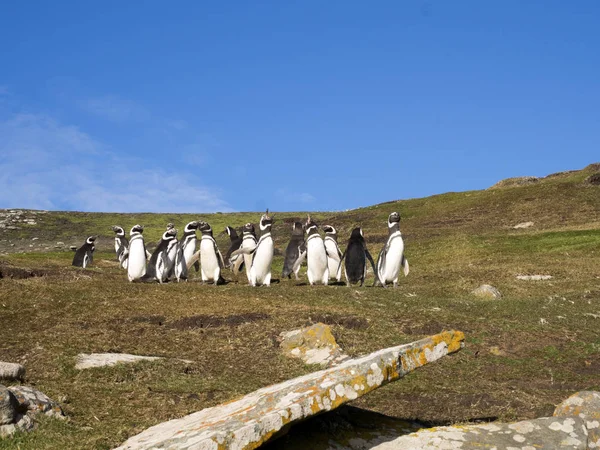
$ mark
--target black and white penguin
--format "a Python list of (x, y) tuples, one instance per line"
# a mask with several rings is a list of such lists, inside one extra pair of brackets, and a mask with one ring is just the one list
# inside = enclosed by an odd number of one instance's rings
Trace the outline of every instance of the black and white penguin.
[[(183, 235), (178, 244), (177, 248), (177, 252), (175, 260), (175, 276), (178, 282), (182, 280), (188, 280), (188, 267), (192, 267), (188, 265), (196, 251), (197, 241), (196, 231), (198, 227), (198, 221), (192, 221), (185, 226)], [(199, 264), (196, 260), (196, 271), (199, 271)]]
[(126, 236), (123, 228), (119, 226), (115, 225), (111, 227), (115, 234), (114, 243), (115, 247), (115, 251), (121, 267), (124, 269), (127, 269), (127, 263), (128, 261), (127, 256), (127, 252), (129, 244), (129, 241)]
[[(241, 266), (244, 265), (248, 281), (250, 284), (250, 270), (252, 265), (253, 253), (257, 245), (257, 239), (254, 225), (251, 223), (247, 223), (243, 226), (242, 233), (242, 242), (239, 249), (232, 252), (229, 258), (237, 258), (234, 263), (233, 268), (233, 273), (236, 274), (241, 270)], [(239, 258), (238, 256), (243, 256), (243, 258)]]
[(161, 240), (152, 255), (147, 265), (146, 275), (144, 276), (144, 280), (147, 281), (155, 280), (161, 283), (167, 281), (171, 264), (169, 257), (169, 252), (176, 243), (177, 230), (174, 228), (169, 228), (163, 234)]
[(307, 275), (310, 286), (320, 281), (324, 285), (328, 285), (329, 275), (329, 271), (326, 251), (324, 242), (318, 230), (318, 225), (308, 216), (305, 226), (306, 238), (306, 249), (304, 253), (307, 263)]
[(260, 285), (270, 286), (271, 277), (271, 266), (274, 253), (274, 244), (271, 234), (271, 230), (273, 222), (273, 218), (269, 216), (267, 211), (261, 218), (259, 224), (261, 235), (253, 250), (250, 246), (246, 247), (243, 244), (238, 250), (233, 252), (232, 257), (239, 254), (252, 255), (252, 260), (249, 275), (249, 284), (254, 287)]
[(214, 238), (211, 226), (205, 222), (200, 222), (198, 228), (202, 234), (200, 245), (200, 270), (203, 283), (204, 282), (212, 282), (216, 285), (223, 280), (221, 276), (221, 270), (224, 266), (223, 258), (219, 250), (216, 242)]
[(89, 236), (86, 240), (82, 246), (76, 250), (72, 263), (73, 266), (85, 268), (93, 262), (93, 253), (95, 249), (94, 241), (96, 240), (97, 236)]
[(387, 283), (392, 283), (396, 289), (401, 266), (406, 277), (409, 272), (409, 265), (407, 260), (404, 255), (404, 244), (401, 233), (399, 228), (400, 216), (399, 212), (392, 212), (388, 218), (388, 238), (383, 248), (379, 254), (377, 262), (377, 275), (375, 285), (381, 285), (385, 287)]
[(130, 230), (129, 245), (127, 252), (128, 267), (127, 268), (129, 281), (133, 281), (141, 279), (146, 273), (147, 262), (146, 253), (147, 253), (142, 232), (143, 234), (144, 227), (136, 223)]
[(304, 230), (301, 222), (294, 222), (292, 229), (292, 236), (285, 252), (284, 263), (282, 274), (282, 278), (290, 278), (293, 272), (297, 281), (299, 279), (298, 274), (301, 265), (298, 265), (296, 270), (294, 270), (294, 265), (306, 248), (304, 237)]
[[(238, 255), (231, 259), (231, 254), (235, 251), (239, 249), (243, 241), (242, 237), (238, 235), (236, 230), (232, 227), (228, 226), (225, 229), (225, 233), (227, 233), (230, 239), (230, 246), (226, 254), (224, 259), (229, 268), (233, 270), (236, 265), (237, 259), (242, 259), (242, 265), (243, 263), (243, 259), (242, 255)], [(238, 269), (241, 270), (241, 265)]]
[(341, 279), (341, 267), (340, 263), (342, 254), (337, 241), (337, 231), (332, 225), (326, 225), (322, 228), (325, 233), (324, 242), (327, 254), (329, 273), (330, 280), (333, 277), (338, 283)]
[(366, 259), (369, 260), (375, 273), (375, 265), (372, 257), (367, 249), (362, 230), (359, 226), (353, 229), (346, 249), (341, 259), (340, 266), (345, 257), (345, 273), (347, 286), (360, 281), (360, 285), (362, 288), (367, 272)]

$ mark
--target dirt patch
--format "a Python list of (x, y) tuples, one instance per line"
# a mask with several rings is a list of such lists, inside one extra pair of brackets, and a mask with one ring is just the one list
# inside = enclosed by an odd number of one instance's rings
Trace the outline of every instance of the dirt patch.
[(131, 322), (140, 323), (146, 323), (154, 325), (162, 326), (165, 322), (165, 317), (160, 315), (152, 315), (148, 316), (136, 316), (131, 318), (130, 320)]
[(352, 315), (326, 314), (315, 314), (310, 316), (307, 322), (308, 325), (320, 322), (329, 325), (338, 325), (350, 329), (362, 330), (368, 328), (369, 324), (368, 320), (364, 318)]
[(180, 330), (199, 329), (226, 326), (234, 327), (246, 323), (250, 323), (267, 319), (271, 316), (263, 313), (249, 313), (243, 314), (226, 316), (200, 315), (188, 316), (167, 324), (168, 327)]
[(586, 182), (593, 185), (600, 185), (600, 173), (597, 173), (590, 176), (586, 179)]
[(49, 273), (47, 271), (38, 269), (34, 270), (26, 268), (16, 267), (7, 264), (3, 262), (0, 262), (0, 279), (4, 278), (19, 279), (26, 279), (28, 278), (45, 276)]

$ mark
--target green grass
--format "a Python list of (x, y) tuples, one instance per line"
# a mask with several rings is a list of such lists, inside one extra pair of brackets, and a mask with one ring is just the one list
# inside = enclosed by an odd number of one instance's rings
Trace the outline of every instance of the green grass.
[[(259, 220), (260, 213), (216, 214), (102, 214), (51, 212), (41, 215), (37, 225), (4, 232), (0, 246), (6, 264), (45, 272), (45, 276), (25, 279), (0, 279), (0, 359), (25, 364), (28, 383), (61, 402), (69, 421), (43, 419), (35, 432), (0, 441), (0, 449), (111, 448), (149, 426), (236, 398), (263, 386), (304, 374), (316, 369), (280, 355), (277, 339), (278, 334), (320, 320), (328, 321), (340, 346), (353, 356), (412, 341), (448, 328), (465, 331), (467, 344), (463, 350), (355, 401), (355, 405), (402, 418), (440, 423), (461, 422), (480, 417), (515, 420), (552, 414), (553, 406), (577, 390), (600, 389), (600, 320), (591, 315), (600, 313), (600, 187), (584, 184), (589, 169), (544, 179), (533, 185), (438, 195), (423, 199), (403, 200), (351, 211), (313, 214), (320, 224), (331, 223), (339, 230), (342, 249), (353, 226), (362, 226), (372, 254), (377, 254), (386, 236), (385, 222), (390, 211), (399, 210), (411, 272), (396, 289), (306, 286), (306, 281), (282, 280), (268, 288), (251, 289), (242, 281), (215, 287), (196, 282), (166, 285), (129, 283), (113, 258), (111, 225), (144, 224), (147, 243), (156, 243), (168, 221), (181, 229), (188, 220), (205, 219), (211, 223), (222, 252), (228, 247), (228, 237), (216, 235), (226, 226)], [(77, 353), (110, 351), (167, 357), (161, 362), (79, 371), (73, 368)], [(85, 271), (69, 266), (73, 255), (65, 246), (79, 244), (90, 234), (100, 234), (94, 267)], [(275, 213), (276, 223), (273, 233), (278, 251), (283, 252), (290, 234), (289, 222), (305, 213)], [(496, 286), (504, 296), (498, 300), (479, 300), (469, 292), (484, 282)], [(553, 280), (536, 282), (517, 281), (516, 274), (551, 274)], [(273, 278), (279, 278), (283, 256), (275, 256)], [(526, 220), (536, 223), (531, 229), (513, 230), (513, 226)], [(182, 318), (196, 327), (180, 327)]]

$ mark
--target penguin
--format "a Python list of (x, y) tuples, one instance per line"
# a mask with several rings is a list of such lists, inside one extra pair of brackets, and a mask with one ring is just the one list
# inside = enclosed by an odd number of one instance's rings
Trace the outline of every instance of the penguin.
[(155, 280), (161, 283), (167, 281), (171, 263), (169, 259), (169, 252), (177, 243), (176, 239), (177, 231), (175, 228), (168, 228), (163, 234), (161, 240), (152, 255), (147, 265), (147, 269), (144, 278), (145, 281), (151, 281)]
[(249, 284), (254, 287), (258, 285), (270, 286), (271, 276), (271, 266), (274, 253), (274, 246), (271, 234), (271, 230), (273, 222), (273, 218), (269, 216), (267, 211), (261, 218), (259, 224), (261, 235), (253, 250), (250, 246), (246, 247), (243, 244), (238, 250), (233, 252), (232, 256), (239, 254), (252, 255), (252, 260), (249, 275)]
[(85, 268), (93, 262), (93, 253), (95, 249), (94, 241), (96, 240), (97, 236), (89, 236), (86, 240), (82, 246), (76, 250), (72, 263), (73, 266)]
[(327, 254), (329, 273), (330, 280), (332, 277), (339, 283), (341, 279), (341, 266), (340, 264), (342, 253), (338, 245), (337, 238), (337, 231), (332, 225), (326, 225), (322, 228), (325, 233), (324, 242)]
[(141, 279), (146, 273), (147, 264), (146, 257), (146, 250), (143, 235), (144, 226), (136, 224), (130, 229), (129, 245), (127, 252), (128, 265), (127, 270), (129, 282)]
[(298, 259), (300, 255), (306, 250), (303, 227), (301, 222), (294, 222), (292, 229), (292, 237), (286, 249), (282, 274), (282, 278), (290, 278), (293, 272), (297, 281), (299, 279), (298, 274), (300, 268), (300, 264), (295, 271), (294, 269), (294, 264)]
[[(298, 261), (300, 262), (305, 256), (307, 261), (307, 275), (310, 286), (320, 281), (324, 285), (328, 285), (329, 275), (329, 271), (326, 251), (324, 242), (318, 230), (318, 225), (308, 216), (305, 226), (306, 240), (306, 248)], [(296, 262), (294, 268), (300, 267)]]
[(245, 266), (246, 274), (249, 284), (250, 282), (250, 270), (252, 265), (253, 253), (257, 245), (257, 239), (254, 225), (251, 223), (247, 223), (243, 226), (242, 233), (242, 242), (239, 249), (233, 252), (230, 256), (230, 258), (236, 258), (236, 254), (244, 257), (242, 258), (238, 257), (235, 261), (232, 269), (234, 274), (237, 274), (243, 264)]
[(200, 243), (200, 269), (202, 280), (203, 282), (212, 281), (216, 285), (223, 280), (221, 276), (221, 270), (224, 266), (223, 258), (217, 246), (217, 244), (214, 238), (211, 226), (205, 222), (200, 222), (198, 228), (202, 232), (202, 237)]
[(353, 229), (346, 249), (340, 260), (340, 267), (343, 260), (346, 259), (345, 268), (346, 283), (348, 287), (352, 284), (360, 281), (360, 285), (362, 288), (367, 272), (366, 259), (368, 259), (372, 266), (375, 273), (375, 265), (372, 257), (367, 249), (362, 230), (359, 226)]
[(404, 275), (407, 276), (409, 272), (409, 265), (407, 260), (404, 255), (404, 244), (401, 233), (399, 228), (400, 216), (399, 212), (392, 212), (388, 218), (388, 238), (378, 257), (377, 262), (376, 280), (374, 285), (381, 285), (386, 288), (386, 283), (392, 283), (396, 289), (400, 270), (402, 266)]
[(129, 241), (125, 235), (124, 229), (119, 226), (115, 225), (111, 227), (115, 234), (115, 251), (121, 267), (124, 269), (127, 269), (127, 258), (126, 258)]
[[(198, 227), (198, 221), (192, 221), (185, 226), (183, 235), (177, 246), (177, 250), (174, 269), (176, 278), (178, 282), (182, 280), (188, 281), (188, 261), (190, 261), (196, 251), (197, 240), (196, 231)], [(199, 271), (199, 264), (196, 260), (196, 271)]]
[[(242, 255), (238, 255), (231, 259), (232, 252), (239, 249), (242, 243), (243, 239), (238, 235), (236, 230), (232, 227), (228, 226), (225, 229), (225, 231), (228, 235), (230, 239), (230, 246), (226, 254), (224, 259), (226, 263), (231, 270), (235, 267), (237, 259), (242, 259), (242, 265), (243, 263), (243, 259)], [(241, 270), (241, 265), (238, 269)]]

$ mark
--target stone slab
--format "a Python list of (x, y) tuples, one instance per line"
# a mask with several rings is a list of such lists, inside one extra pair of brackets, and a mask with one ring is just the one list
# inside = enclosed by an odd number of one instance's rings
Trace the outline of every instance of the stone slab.
[(154, 361), (163, 358), (159, 357), (142, 356), (120, 353), (93, 353), (91, 354), (81, 354), (77, 355), (75, 368), (79, 370), (101, 367), (112, 366), (121, 363), (135, 363), (141, 361)]
[(588, 447), (591, 449), (600, 449), (600, 392), (596, 391), (581, 391), (574, 394), (557, 406), (553, 415), (556, 417), (571, 417), (575, 416), (584, 420), (588, 431)]
[(151, 448), (213, 450), (246, 450), (255, 449), (288, 426), (314, 415), (334, 409), (385, 384), (398, 379), (415, 369), (461, 349), (464, 342), (464, 334), (459, 331), (447, 331), (409, 344), (383, 349), (359, 358), (348, 360), (337, 366), (260, 389), (234, 401), (200, 411), (184, 417), (159, 424), (127, 440), (119, 449), (147, 449)]
[(280, 347), (286, 356), (301, 359), (307, 364), (317, 364), (324, 367), (338, 364), (350, 357), (344, 353), (337, 343), (328, 325), (321, 323), (317, 323), (309, 327), (282, 333), (280, 335)]
[[(353, 450), (442, 450), (449, 449), (472, 450), (488, 449), (523, 450), (587, 450), (587, 432), (583, 419), (576, 417), (561, 418), (555, 417), (523, 421), (509, 424), (503, 423), (494, 423), (474, 425), (441, 427), (421, 430), (398, 438), (370, 445), (366, 442), (352, 442), (344, 449)], [(345, 447), (338, 447), (340, 450)]]

